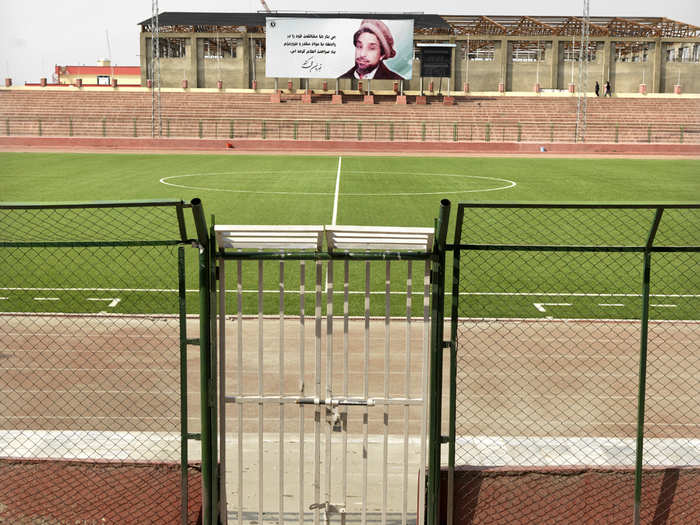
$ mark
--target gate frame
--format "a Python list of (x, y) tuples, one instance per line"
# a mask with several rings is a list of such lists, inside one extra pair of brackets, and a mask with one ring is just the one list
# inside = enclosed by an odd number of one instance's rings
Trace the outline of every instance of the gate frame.
[[(329, 226), (323, 227), (295, 226), (212, 226), (212, 247), (216, 253), (217, 275), (219, 282), (219, 348), (222, 353), (219, 359), (219, 380), (220, 454), (219, 474), (220, 514), (225, 512), (226, 496), (224, 487), (225, 479), (225, 452), (224, 405), (231, 401), (224, 390), (225, 314), (225, 261), (255, 260), (260, 264), (266, 260), (277, 260), (281, 263), (287, 260), (312, 261), (316, 263), (340, 261), (380, 261), (423, 260), (427, 265), (425, 277), (429, 276), (430, 284), (426, 284), (426, 292), (435, 299), (435, 276), (433, 267), (436, 260), (438, 234), (444, 246), (447, 230), (446, 218), (449, 214), (449, 201), (442, 201), (441, 219), (437, 219), (435, 228), (388, 228)], [(434, 321), (428, 324), (430, 343), (426, 340), (423, 353), (424, 375), (421, 395), (423, 409), (421, 435), (421, 451), (427, 456), (429, 449), (427, 431), (428, 419), (433, 396), (427, 384), (433, 373), (432, 356)], [(238, 241), (247, 248), (260, 250), (267, 249), (276, 251), (225, 251), (222, 233), (232, 230), (243, 236), (253, 235), (257, 231), (258, 237), (250, 241), (245, 239)], [(425, 480), (429, 478), (424, 461), (420, 461), (417, 516), (425, 519), (428, 494), (425, 490)], [(404, 240), (406, 233), (420, 231), (421, 236), (429, 235), (427, 251), (419, 251), (412, 247), (416, 242)], [(381, 236), (388, 231), (399, 234), (400, 239), (386, 241), (386, 237), (375, 239), (347, 239), (348, 236), (362, 237), (365, 232), (367, 237)], [(314, 242), (313, 236), (325, 230), (328, 242), (327, 252), (321, 251), (321, 236)], [(285, 241), (279, 241), (285, 230), (296, 232), (297, 238)], [(315, 322), (321, 324), (323, 315), (319, 313), (322, 307), (320, 303), (315, 305), (316, 309)], [(331, 331), (332, 304), (328, 301), (327, 322)], [(382, 508), (383, 522), (386, 522), (386, 508)], [(277, 237), (267, 244), (265, 236)], [(314, 523), (318, 521), (319, 507), (315, 513)], [(398, 249), (392, 249), (391, 243), (397, 243)], [(332, 268), (329, 264), (328, 274), (332, 275)], [(333, 291), (329, 280), (329, 293)], [(425, 302), (424, 311), (429, 306)], [(347, 404), (355, 404), (351, 399)]]

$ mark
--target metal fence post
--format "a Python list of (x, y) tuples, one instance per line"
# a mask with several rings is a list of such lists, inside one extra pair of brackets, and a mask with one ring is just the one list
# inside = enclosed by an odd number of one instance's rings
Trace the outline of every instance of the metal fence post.
[(643, 457), (643, 445), (646, 391), (646, 378), (648, 334), (650, 295), (651, 251), (663, 212), (663, 208), (657, 208), (654, 219), (647, 240), (644, 253), (644, 265), (643, 278), (640, 344), (638, 404), (636, 447), (635, 483), (634, 502), (634, 525), (638, 525), (640, 521)]
[(188, 440), (187, 401), (187, 345), (186, 320), (186, 294), (185, 271), (185, 253), (183, 247), (178, 247), (178, 256), (179, 315), (180, 335), (180, 416), (181, 438), (181, 522), (187, 525), (188, 493)]
[(429, 436), (427, 506), (427, 525), (437, 525), (439, 521), (439, 494), (441, 451), (442, 438), (441, 433), (442, 374), (443, 356), (445, 266), (445, 246), (451, 202), (444, 198), (441, 202), (439, 216), (436, 223), (435, 247), (433, 255), (433, 263), (431, 277), (432, 282), (430, 372), (429, 431)]
[(210, 525), (214, 524), (213, 477), (213, 454), (211, 444), (211, 406), (215, 401), (215, 393), (211, 389), (211, 355), (210, 351), (211, 341), (210, 335), (211, 327), (211, 311), (210, 246), (206, 223), (200, 199), (196, 198), (191, 201), (199, 245), (200, 331), (200, 385), (201, 407), (201, 433), (202, 489), (202, 525)]

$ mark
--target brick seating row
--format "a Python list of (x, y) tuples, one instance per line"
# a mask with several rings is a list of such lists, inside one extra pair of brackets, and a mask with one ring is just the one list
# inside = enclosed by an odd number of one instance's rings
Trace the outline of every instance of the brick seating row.
[[(457, 106), (445, 107), (440, 104), (399, 106), (387, 103), (367, 105), (358, 102), (338, 105), (322, 102), (310, 105), (295, 101), (271, 105), (268, 94), (190, 93), (162, 93), (161, 98), (161, 114), (170, 136), (217, 138), (239, 137), (260, 138), (268, 133), (271, 138), (298, 138), (307, 128), (313, 139), (335, 138), (339, 136), (346, 140), (357, 139), (357, 125), (365, 128), (363, 140), (456, 140), (529, 141), (572, 140), (576, 121), (577, 100), (572, 98), (534, 97), (469, 97), (459, 99)], [(0, 134), (100, 136), (150, 136), (152, 109), (151, 93), (117, 92), (58, 92), (9, 90), (0, 92), (0, 119), (5, 120), (5, 130), (0, 120)], [(586, 116), (588, 141), (615, 142), (680, 142), (700, 143), (700, 101), (693, 99), (621, 99), (588, 99)]]

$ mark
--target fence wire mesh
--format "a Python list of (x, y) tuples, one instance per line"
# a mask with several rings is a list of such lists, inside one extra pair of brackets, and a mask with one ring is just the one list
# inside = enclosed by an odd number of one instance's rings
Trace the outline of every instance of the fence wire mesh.
[[(700, 519), (700, 212), (697, 206), (665, 208), (652, 243), (649, 236), (660, 207), (589, 207), (481, 206), (460, 205), (455, 244), (456, 357), (456, 410), (454, 500), (454, 523), (632, 523), (634, 512), (638, 430), (643, 430), (641, 523), (697, 523)], [(644, 246), (651, 245), (648, 338), (643, 340)], [(643, 428), (639, 428), (638, 397), (645, 380)], [(640, 373), (640, 360), (646, 364), (646, 373)]]
[[(0, 205), (0, 367), (0, 450), (0, 522), (15, 523), (119, 523), (177, 523), (184, 517), (196, 522), (202, 482), (196, 464), (181, 472), (181, 377), (180, 274), (184, 269), (184, 250), (178, 246), (186, 239), (181, 203), (158, 203), (69, 206)], [(196, 399), (191, 400), (190, 414), (197, 415)], [(189, 510), (182, 491), (189, 486)], [(196, 382), (189, 391), (197, 392)]]

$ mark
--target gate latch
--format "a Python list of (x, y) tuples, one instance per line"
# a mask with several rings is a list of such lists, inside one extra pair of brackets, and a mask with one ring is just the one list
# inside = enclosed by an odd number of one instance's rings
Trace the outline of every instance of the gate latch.
[(342, 418), (337, 406), (331, 408), (327, 408), (327, 416), (328, 422), (332, 425), (332, 429), (334, 432), (338, 432), (342, 431)]
[(323, 514), (323, 518), (326, 524), (330, 524), (331, 514), (339, 514), (344, 515), (346, 511), (345, 507), (338, 506), (327, 501), (327, 502), (314, 503), (309, 506), (309, 509), (312, 510), (320, 509)]

